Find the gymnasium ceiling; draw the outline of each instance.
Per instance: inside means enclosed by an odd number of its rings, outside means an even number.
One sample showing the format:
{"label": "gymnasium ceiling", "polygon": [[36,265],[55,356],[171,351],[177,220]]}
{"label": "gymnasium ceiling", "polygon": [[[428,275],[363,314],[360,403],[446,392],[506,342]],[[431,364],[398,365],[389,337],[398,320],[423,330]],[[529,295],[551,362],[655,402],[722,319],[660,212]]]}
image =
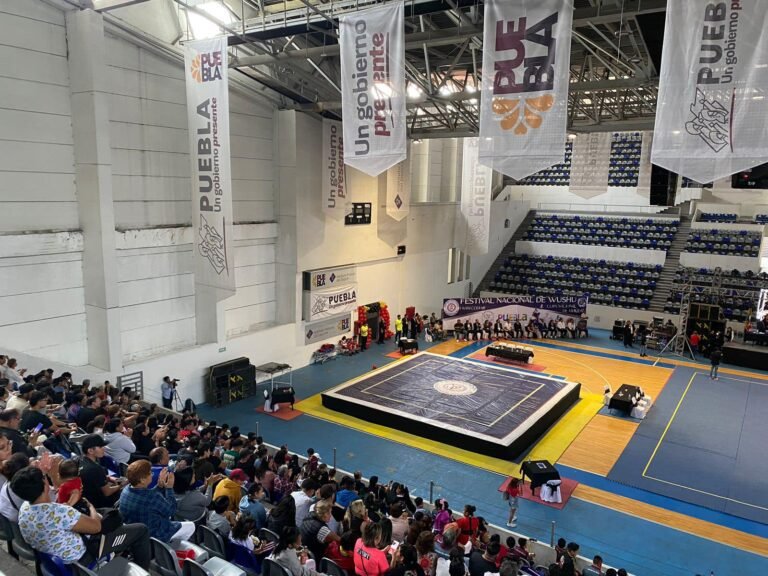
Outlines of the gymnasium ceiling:
{"label": "gymnasium ceiling", "polygon": [[[179,46],[185,39],[226,33],[229,37],[230,60],[238,78],[271,95],[280,107],[303,110],[339,119],[341,113],[337,25],[339,16],[377,4],[378,0],[65,0],[69,3],[102,11],[110,23],[169,45]],[[652,129],[656,103],[666,0],[574,0],[575,5],[570,67],[569,130],[573,132]],[[450,137],[477,134],[479,109],[475,83],[476,72],[482,63],[483,2],[479,0],[405,0],[405,11],[409,133],[412,138]]]}

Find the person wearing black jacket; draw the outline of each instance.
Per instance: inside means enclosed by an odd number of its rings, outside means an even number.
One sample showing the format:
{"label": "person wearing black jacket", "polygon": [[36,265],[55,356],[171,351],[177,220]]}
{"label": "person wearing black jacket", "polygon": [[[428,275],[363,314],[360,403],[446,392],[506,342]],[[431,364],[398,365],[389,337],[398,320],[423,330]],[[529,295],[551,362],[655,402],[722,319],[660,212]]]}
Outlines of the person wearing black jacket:
{"label": "person wearing black jacket", "polygon": [[710,373],[710,378],[714,380],[718,380],[718,371],[719,367],[722,357],[722,352],[719,347],[715,347],[712,351],[710,355],[711,368]]}
{"label": "person wearing black jacket", "polygon": [[79,428],[86,429],[87,425],[100,413],[101,400],[96,394],[87,398],[84,404],[79,411],[76,418],[76,422]]}
{"label": "person wearing black jacket", "polygon": [[[12,443],[12,453],[22,453],[30,457],[36,457],[37,453],[28,443],[24,435],[18,430],[20,423],[20,416],[18,411],[14,409],[0,411],[0,430]],[[36,441],[38,434],[34,433],[29,436]]]}

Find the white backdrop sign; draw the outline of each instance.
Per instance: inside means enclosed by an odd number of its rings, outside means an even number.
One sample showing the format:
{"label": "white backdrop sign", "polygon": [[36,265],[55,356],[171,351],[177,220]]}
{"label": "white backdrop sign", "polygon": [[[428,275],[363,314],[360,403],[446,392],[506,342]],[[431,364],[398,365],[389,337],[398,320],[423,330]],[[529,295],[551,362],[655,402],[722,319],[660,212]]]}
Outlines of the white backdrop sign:
{"label": "white backdrop sign", "polygon": [[408,158],[387,170],[387,183],[386,214],[395,220],[400,221],[408,215],[409,211],[411,191],[410,168],[410,159]]}
{"label": "white backdrop sign", "polygon": [[726,2],[713,2],[709,0],[668,0],[652,156],[653,163],[699,182],[709,182],[768,161],[768,33],[768,3],[764,0],[730,0]]}
{"label": "white backdrop sign", "polygon": [[403,1],[388,3],[378,7],[353,13],[340,19],[339,25],[340,37],[342,89],[342,108],[346,164],[374,177],[406,158],[406,100],[404,62],[404,9]]}
{"label": "white backdrop sign", "polygon": [[467,237],[466,252],[471,255],[479,255],[487,253],[489,249],[490,210],[492,187],[492,171],[489,167],[481,165],[478,158],[478,138],[464,138],[463,143],[462,183],[461,192],[461,212],[467,225]]}
{"label": "white backdrop sign", "polygon": [[565,140],[573,0],[485,0],[483,53],[482,102],[480,118],[480,162],[518,180],[562,161],[562,144]]}
{"label": "white backdrop sign", "polygon": [[607,192],[608,184],[611,146],[611,132],[596,132],[592,133],[579,135],[573,140],[570,180],[570,192],[584,198],[591,198]]}
{"label": "white backdrop sign", "polygon": [[356,285],[348,285],[330,290],[307,293],[307,297],[305,300],[304,321],[312,321],[354,311],[357,307],[357,302],[356,297],[357,289]]}
{"label": "white backdrop sign", "polygon": [[337,219],[343,219],[347,212],[348,202],[348,195],[346,175],[344,160],[344,150],[342,130],[342,123],[331,120],[323,119],[323,136],[322,149],[323,157],[322,206],[323,212],[327,215]]}
{"label": "white backdrop sign", "polygon": [[226,37],[187,42],[184,46],[188,124],[192,167],[192,218],[194,233],[194,261],[195,283],[216,289],[216,299],[221,300],[235,293],[235,273],[233,257],[233,230],[230,156],[227,45]]}

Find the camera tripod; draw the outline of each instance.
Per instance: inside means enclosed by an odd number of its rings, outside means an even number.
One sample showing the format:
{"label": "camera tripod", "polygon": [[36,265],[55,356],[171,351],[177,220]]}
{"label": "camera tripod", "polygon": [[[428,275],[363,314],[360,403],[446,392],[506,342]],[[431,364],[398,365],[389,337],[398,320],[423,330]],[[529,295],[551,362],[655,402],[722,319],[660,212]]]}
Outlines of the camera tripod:
{"label": "camera tripod", "polygon": [[173,389],[172,403],[173,409],[177,412],[183,412],[183,403],[181,399],[177,390],[176,386],[174,386]]}

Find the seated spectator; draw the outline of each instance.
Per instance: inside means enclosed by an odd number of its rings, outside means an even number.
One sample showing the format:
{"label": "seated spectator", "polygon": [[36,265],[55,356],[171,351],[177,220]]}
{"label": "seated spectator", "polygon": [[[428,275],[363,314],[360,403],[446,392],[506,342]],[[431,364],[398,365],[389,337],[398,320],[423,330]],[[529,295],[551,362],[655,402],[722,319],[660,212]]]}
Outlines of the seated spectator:
{"label": "seated spectator", "polygon": [[350,503],[346,511],[343,521],[343,526],[345,531],[348,531],[355,535],[355,538],[359,538],[362,534],[362,528],[365,523],[369,521],[367,509],[363,501],[358,499]]}
{"label": "seated spectator", "polygon": [[23,383],[17,388],[13,388],[17,390],[14,394],[12,394],[6,404],[6,410],[16,409],[20,415],[30,406],[28,401],[30,394],[36,390],[33,384]]}
{"label": "seated spectator", "polygon": [[254,520],[251,516],[241,516],[234,524],[229,535],[229,540],[236,545],[244,547],[251,552],[253,552],[255,548],[254,542],[251,538],[251,533],[256,530]]}
{"label": "seated spectator", "polygon": [[195,488],[195,473],[192,467],[187,466],[175,472],[174,491],[177,504],[176,517],[182,520],[195,521],[206,513],[212,500],[214,484],[223,478],[221,474],[209,476],[200,488]]}
{"label": "seated spectator", "polygon": [[26,368],[17,368],[17,361],[14,357],[7,360],[4,378],[9,380],[14,390],[17,389],[24,384],[24,376],[27,370]]}
{"label": "seated spectator", "polygon": [[148,457],[151,451],[156,447],[154,442],[151,437],[151,431],[147,425],[143,423],[138,423],[132,430],[132,436],[131,438],[136,448],[135,453]]}
{"label": "seated spectator", "polygon": [[136,522],[145,524],[148,528],[151,536],[165,542],[175,540],[179,541],[191,538],[195,531],[195,523],[188,521],[180,522],[172,520],[176,511],[176,500],[173,493],[173,488],[175,477],[173,473],[165,470],[160,473],[156,489],[147,489],[152,480],[151,465],[147,460],[139,460],[129,465],[126,474],[130,485],[123,490],[119,500],[119,510],[127,522]]}
{"label": "seated spectator", "polygon": [[261,502],[265,495],[262,485],[258,483],[254,483],[249,487],[246,495],[241,498],[239,505],[239,510],[242,515],[251,517],[254,521],[254,525],[256,530],[266,527],[267,519],[267,514],[266,509]]}
{"label": "seated spectator", "polygon": [[497,541],[490,542],[485,551],[473,550],[470,556],[468,569],[470,576],[484,576],[486,572],[495,573],[497,569],[496,564],[496,558],[501,547]]}
{"label": "seated spectator", "polygon": [[81,445],[83,456],[80,469],[80,475],[83,485],[83,494],[86,499],[97,508],[111,508],[118,501],[121,491],[126,483],[109,476],[106,469],[98,462],[104,455],[105,440],[98,434],[91,434],[84,439]]}
{"label": "seated spectator", "polygon": [[226,496],[220,496],[219,498],[215,498],[213,502],[213,509],[209,515],[206,523],[208,527],[218,532],[222,537],[227,538],[236,521],[234,513],[229,510],[229,498]]}
{"label": "seated spectator", "polygon": [[18,453],[12,455],[1,464],[0,471],[6,480],[0,488],[0,514],[11,522],[18,522],[18,512],[23,500],[11,491],[11,482],[16,473],[29,465],[29,459],[24,453]]}
{"label": "seated spectator", "polygon": [[[362,536],[355,544],[354,552],[355,574],[365,576],[381,576],[389,570],[390,565],[385,552],[379,548],[382,542],[382,532],[380,524],[369,523],[364,526]],[[396,554],[392,554],[392,565],[395,562]]]}
{"label": "seated spectator", "polygon": [[230,472],[229,476],[222,479],[216,486],[213,497],[217,499],[222,496],[228,496],[230,504],[229,510],[236,513],[239,509],[239,505],[242,497],[242,493],[241,489],[248,479],[242,469],[236,468]]}
{"label": "seated spectator", "polygon": [[344,476],[341,480],[340,485],[340,489],[336,494],[336,502],[344,508],[347,508],[351,502],[358,499],[360,497],[354,488],[354,479],[348,476]]}
{"label": "seated spectator", "polygon": [[509,554],[513,559],[517,559],[524,560],[530,563],[533,563],[534,554],[529,552],[527,548],[528,541],[525,537],[521,537],[517,539],[517,544],[510,550]]}
{"label": "seated spectator", "polygon": [[434,545],[435,541],[434,534],[429,530],[424,530],[418,536],[415,547],[418,557],[418,562],[425,576],[435,576],[436,572],[438,555],[436,554]]}
{"label": "seated spectator", "polygon": [[354,555],[353,557],[355,544],[359,536],[350,531],[343,533],[338,541],[329,542],[325,551],[325,557],[334,562],[347,572],[349,576],[355,575]]}
{"label": "seated spectator", "polygon": [[298,528],[309,513],[309,509],[312,503],[316,492],[319,487],[318,483],[313,478],[307,478],[302,482],[301,489],[290,493],[295,502],[295,519],[296,525]]}
{"label": "seated spectator", "polygon": [[401,502],[395,502],[390,506],[389,511],[390,518],[392,525],[392,540],[401,543],[405,541],[405,537],[409,528],[409,517]]}
{"label": "seated spectator", "polygon": [[98,414],[101,407],[101,400],[98,396],[95,395],[87,397],[84,404],[77,413],[76,422],[79,428],[84,429],[93,421]]}
{"label": "seated spectator", "polygon": [[59,476],[61,483],[57,492],[56,499],[57,503],[74,506],[81,501],[83,493],[83,485],[82,480],[79,476],[79,469],[76,461],[71,460],[64,460],[59,466]]}
{"label": "seated spectator", "polygon": [[388,576],[424,576],[424,571],[418,562],[416,549],[411,545],[404,543],[397,548],[392,555],[392,566],[385,574]]}
{"label": "seated spectator", "polygon": [[154,488],[157,484],[161,471],[168,468],[167,467],[170,461],[170,456],[168,450],[164,447],[159,446],[153,449],[149,452],[149,459],[151,466],[152,482],[149,486],[150,489]]}
{"label": "seated spectator", "polygon": [[575,564],[575,558],[577,557],[580,546],[575,542],[571,542],[567,544],[565,555],[562,558],[561,567],[559,576],[576,576],[579,574]]}
{"label": "seated spectator", "polygon": [[119,464],[127,464],[135,451],[136,447],[132,441],[126,434],[126,430],[122,420],[119,418],[113,418],[107,422],[104,429],[106,446],[105,447],[105,453],[111,457]]}
{"label": "seated spectator", "polygon": [[[39,468],[27,467],[17,473],[10,488],[24,501],[19,510],[19,527],[22,535],[31,547],[44,553],[60,557],[66,563],[79,562],[87,566],[99,559],[100,539],[95,537],[84,540],[83,535],[95,535],[100,533],[102,529],[101,518],[91,503],[88,503],[89,514],[85,515],[68,505],[51,502],[48,484]],[[134,562],[145,570],[149,569],[151,555],[148,528],[140,524],[126,524],[118,529],[124,536],[113,550],[117,553],[129,552]]]}
{"label": "seated spectator", "polygon": [[276,507],[271,510],[267,520],[267,528],[276,534],[281,534],[283,529],[287,526],[295,526],[296,510],[295,501],[291,494],[286,494]]}
{"label": "seated spectator", "polygon": [[[280,535],[280,539],[273,553],[270,557],[284,568],[290,572],[292,576],[317,576],[318,574],[314,566],[314,562],[308,562],[309,558],[301,545],[301,535],[298,529],[292,526],[286,526]],[[375,576],[371,574],[368,576]]]}
{"label": "seated spectator", "polygon": [[467,576],[467,569],[463,550],[459,550],[457,547],[450,550],[448,559],[442,557],[438,559],[436,571],[436,576]]}
{"label": "seated spectator", "polygon": [[566,547],[568,542],[563,538],[559,538],[554,548],[556,556],[556,563],[559,564],[561,563],[561,559],[566,555],[567,551]]}
{"label": "seated spectator", "polygon": [[595,554],[592,564],[581,572],[582,576],[602,576],[602,567],[603,561],[601,556]]}
{"label": "seated spectator", "polygon": [[327,545],[331,542],[338,542],[341,538],[326,525],[331,518],[331,509],[332,505],[326,501],[321,501],[316,504],[315,510],[306,517],[299,528],[303,542],[312,553],[314,558],[318,559],[324,556]]}

